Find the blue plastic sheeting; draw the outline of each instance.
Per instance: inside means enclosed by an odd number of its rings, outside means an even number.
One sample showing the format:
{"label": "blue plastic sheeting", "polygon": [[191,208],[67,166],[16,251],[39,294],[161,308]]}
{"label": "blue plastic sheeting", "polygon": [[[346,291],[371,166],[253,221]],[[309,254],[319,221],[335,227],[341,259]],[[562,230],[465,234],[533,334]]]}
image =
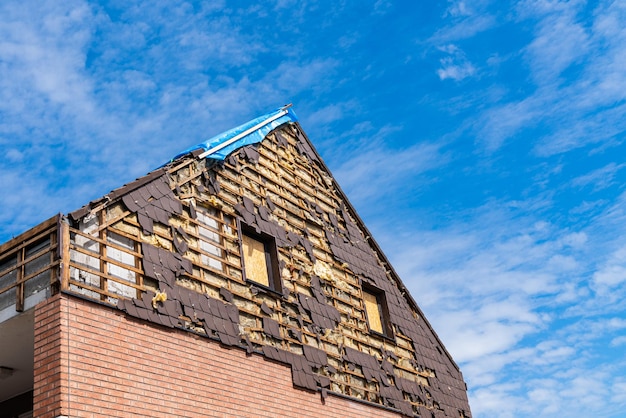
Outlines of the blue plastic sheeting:
{"label": "blue plastic sheeting", "polygon": [[[246,123],[211,138],[195,146],[191,147],[174,157],[173,160],[177,158],[199,149],[203,149],[205,152],[217,147],[258,125],[258,127],[230,144],[205,156],[207,158],[223,160],[231,153],[237,149],[246,145],[257,143],[261,142],[270,131],[285,123],[298,121],[297,117],[290,107],[283,107],[272,112],[254,119]],[[282,113],[286,113],[272,121],[271,119]]]}

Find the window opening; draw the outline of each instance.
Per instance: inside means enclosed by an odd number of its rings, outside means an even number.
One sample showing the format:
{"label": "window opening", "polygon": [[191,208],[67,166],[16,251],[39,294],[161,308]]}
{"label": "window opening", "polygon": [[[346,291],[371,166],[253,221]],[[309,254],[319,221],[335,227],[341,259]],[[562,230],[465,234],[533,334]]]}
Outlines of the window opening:
{"label": "window opening", "polygon": [[212,268],[223,271],[224,267],[221,259],[223,259],[223,252],[221,247],[222,243],[220,232],[220,223],[214,217],[218,216],[217,211],[210,208],[200,208],[197,210],[198,228],[198,232],[200,236],[200,247],[203,252],[201,258],[203,264]]}
{"label": "window opening", "polygon": [[[135,251],[135,242],[131,239],[110,231],[107,231],[107,242],[113,245],[107,245],[106,256],[112,260],[118,262],[119,264],[111,262],[107,263],[108,274],[125,282],[137,284],[137,274],[131,269],[136,267],[137,261],[135,255],[131,253]],[[112,293],[118,294],[130,298],[137,297],[138,293],[135,288],[110,279],[107,283],[107,290]],[[113,298],[109,298],[109,302],[113,302]],[[125,269],[124,265],[130,267]]]}
{"label": "window opening", "polygon": [[389,337],[391,337],[392,333],[388,318],[389,319],[385,298],[384,292],[374,288],[368,287],[363,287],[363,300],[367,319],[370,331]]}
{"label": "window opening", "polygon": [[277,250],[275,240],[272,236],[255,232],[252,228],[242,223],[240,229],[241,233],[242,255],[245,279],[254,282],[277,292],[281,292],[282,288],[279,274]]}

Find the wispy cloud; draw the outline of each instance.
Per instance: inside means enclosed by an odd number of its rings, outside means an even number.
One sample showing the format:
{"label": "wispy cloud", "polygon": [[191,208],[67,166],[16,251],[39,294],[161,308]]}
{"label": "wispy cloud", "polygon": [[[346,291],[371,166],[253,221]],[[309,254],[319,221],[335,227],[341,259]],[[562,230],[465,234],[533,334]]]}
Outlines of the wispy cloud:
{"label": "wispy cloud", "polygon": [[524,53],[531,70],[531,74],[536,85],[540,85],[559,83],[558,79],[565,70],[573,65],[581,63],[582,58],[588,54],[590,43],[588,30],[578,18],[578,13],[583,6],[581,2],[573,2],[567,5],[559,5],[549,12],[537,5],[537,1],[530,5],[520,6],[522,15],[526,15],[530,18],[540,15],[532,41],[525,49]]}
{"label": "wispy cloud", "polygon": [[332,76],[338,64],[334,58],[299,54],[299,47],[265,37],[260,27],[248,26],[254,30],[244,30],[239,21],[255,16],[262,18],[260,10],[187,5],[160,3],[158,7],[134,5],[123,8],[74,0],[66,3],[46,2],[28,8],[13,1],[0,5],[0,118],[0,142],[6,150],[0,169],[7,180],[0,185],[1,194],[29,203],[16,184],[28,182],[30,191],[38,190],[37,197],[49,202],[38,217],[25,211],[16,211],[13,198],[0,199],[3,227],[18,232],[50,215],[46,210],[69,211],[106,192],[155,168],[182,149],[275,107],[290,102],[302,92],[324,94],[333,87]]}
{"label": "wispy cloud", "polygon": [[601,168],[595,170],[587,174],[577,177],[572,180],[572,185],[576,187],[583,187],[591,185],[594,191],[605,189],[616,182],[616,176],[620,170],[626,167],[626,164],[617,164],[613,162]]}
{"label": "wispy cloud", "polygon": [[437,74],[441,80],[451,79],[457,81],[473,76],[476,70],[474,66],[467,60],[463,53],[453,46],[449,45],[447,50],[453,49],[450,56],[445,57],[440,60],[441,68],[437,70]]}
{"label": "wispy cloud", "polygon": [[448,0],[449,5],[446,10],[445,15],[455,16],[468,16],[473,14],[471,8],[466,0]]}
{"label": "wispy cloud", "polygon": [[[442,144],[421,142],[406,148],[392,148],[385,145],[384,137],[401,128],[392,126],[384,126],[379,130],[364,137],[358,143],[340,145],[336,151],[340,153],[342,148],[351,147],[358,147],[358,153],[343,154],[342,160],[332,172],[342,187],[348,190],[352,201],[358,206],[362,205],[374,198],[379,199],[401,190],[405,193],[412,193],[424,186],[437,180],[432,174],[432,170],[440,167],[449,161],[449,157],[442,148]],[[411,185],[407,191],[407,184]]]}
{"label": "wispy cloud", "polygon": [[[560,228],[522,209],[536,204],[529,202],[494,202],[471,213],[458,213],[454,225],[435,231],[416,230],[412,222],[387,220],[373,233],[380,238],[394,265],[453,355],[460,363],[465,376],[471,384],[470,398],[475,416],[551,416],[565,408],[575,408],[584,416],[599,416],[596,402],[621,387],[621,381],[614,381],[608,369],[612,353],[589,353],[590,348],[605,342],[617,348],[623,346],[623,333],[626,323],[619,315],[624,311],[616,305],[622,296],[610,297],[608,291],[622,295],[624,291],[624,241],[620,233],[626,230],[624,226],[615,228],[622,216],[609,209],[594,217],[586,228],[576,231]],[[591,373],[582,373],[600,357],[603,365]],[[604,240],[604,247],[595,247],[597,240]],[[602,256],[607,248],[613,248],[608,257]],[[389,227],[397,223],[401,224],[397,231]],[[401,233],[404,228],[413,231],[410,235]],[[626,368],[625,363],[610,367]],[[613,234],[605,233],[613,225]],[[616,413],[606,410],[606,416]],[[595,385],[590,392],[587,385]]]}
{"label": "wispy cloud", "polygon": [[521,133],[533,130],[540,133],[535,149],[536,154],[544,157],[591,145],[621,142],[618,138],[626,129],[622,116],[626,87],[626,78],[623,71],[617,70],[626,55],[626,30],[615,23],[626,18],[626,9],[614,2],[600,2],[592,19],[583,19],[581,14],[585,8],[584,2],[555,2],[529,1],[518,4],[518,14],[514,18],[533,25],[532,39],[522,49],[522,65],[527,69],[530,82],[525,88],[529,93],[512,100],[501,100],[485,108],[476,122],[476,136],[488,151],[494,151]]}
{"label": "wispy cloud", "polygon": [[498,25],[498,20],[493,13],[493,9],[487,8],[492,1],[486,0],[469,1],[461,0],[448,0],[449,5],[444,13],[444,17],[451,19],[449,23],[436,31],[428,40],[429,43],[437,45],[448,43],[470,38],[480,33],[488,30]]}
{"label": "wispy cloud", "polygon": [[594,273],[593,278],[594,283],[598,288],[599,291],[608,291],[626,281],[626,246],[616,249],[612,254],[610,254],[602,267]]}

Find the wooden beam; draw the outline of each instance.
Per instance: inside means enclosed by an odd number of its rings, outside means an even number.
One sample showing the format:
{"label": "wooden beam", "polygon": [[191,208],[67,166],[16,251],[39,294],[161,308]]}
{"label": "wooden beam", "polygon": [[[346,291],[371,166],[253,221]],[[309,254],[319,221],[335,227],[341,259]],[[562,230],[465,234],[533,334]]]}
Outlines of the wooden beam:
{"label": "wooden beam", "polygon": [[67,222],[59,221],[59,232],[60,266],[60,289],[64,291],[69,289],[70,267],[70,228]]}
{"label": "wooden beam", "polygon": [[5,243],[0,245],[0,257],[4,257],[4,253],[8,253],[9,251],[14,250],[20,247],[27,241],[29,241],[34,237],[43,232],[55,226],[60,216],[61,215],[55,215],[47,220],[25,232],[13,238]]}
{"label": "wooden beam", "polygon": [[24,264],[25,248],[23,248],[19,251],[18,260],[18,264],[21,264],[17,271],[17,275],[16,280],[17,284],[16,289],[16,306],[15,310],[18,312],[24,312],[24,285],[23,281],[24,273]]}

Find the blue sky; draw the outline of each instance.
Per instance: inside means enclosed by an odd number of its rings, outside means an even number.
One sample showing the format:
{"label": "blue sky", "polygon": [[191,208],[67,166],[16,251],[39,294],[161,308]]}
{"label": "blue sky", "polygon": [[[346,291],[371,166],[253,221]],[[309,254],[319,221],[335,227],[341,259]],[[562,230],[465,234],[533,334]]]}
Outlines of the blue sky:
{"label": "blue sky", "polygon": [[190,2],[3,0],[0,7],[0,243],[59,212],[67,213],[164,163],[181,150],[292,101],[302,125],[462,369],[469,386],[470,403],[475,417],[621,417],[626,409],[626,167],[626,1],[543,0],[347,1]]}

